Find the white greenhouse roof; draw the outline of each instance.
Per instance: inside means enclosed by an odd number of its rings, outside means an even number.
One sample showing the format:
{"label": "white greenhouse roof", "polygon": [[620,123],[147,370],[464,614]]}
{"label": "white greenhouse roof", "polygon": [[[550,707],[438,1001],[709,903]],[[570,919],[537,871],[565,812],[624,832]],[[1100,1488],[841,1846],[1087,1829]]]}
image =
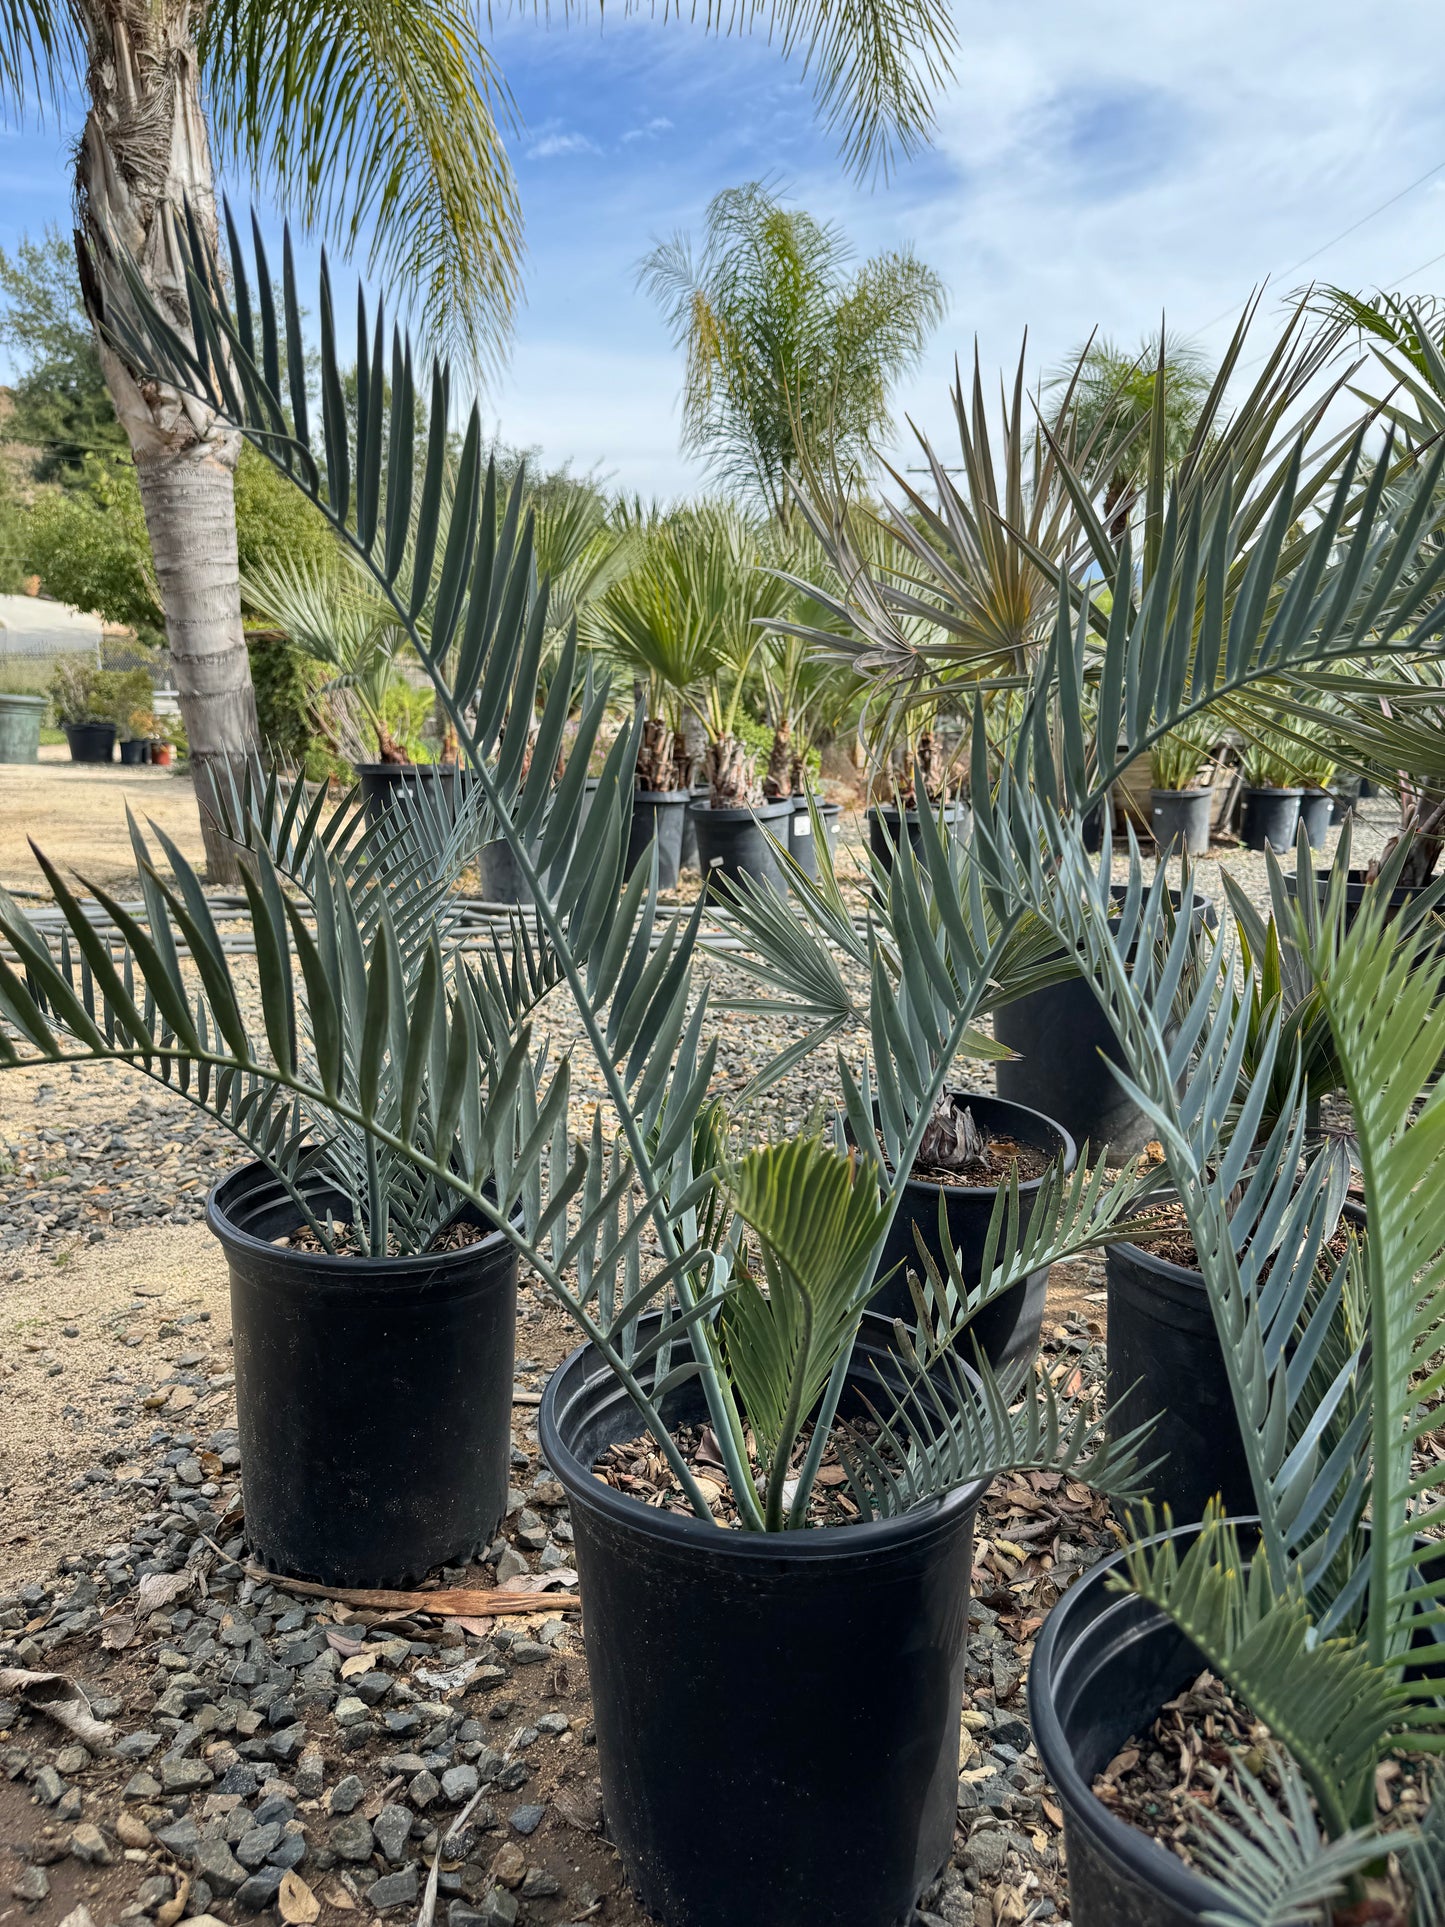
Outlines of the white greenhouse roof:
{"label": "white greenhouse roof", "polygon": [[59,602],[23,594],[4,594],[0,596],[0,655],[47,657],[66,653],[95,652],[100,646],[103,626],[100,616],[82,613]]}

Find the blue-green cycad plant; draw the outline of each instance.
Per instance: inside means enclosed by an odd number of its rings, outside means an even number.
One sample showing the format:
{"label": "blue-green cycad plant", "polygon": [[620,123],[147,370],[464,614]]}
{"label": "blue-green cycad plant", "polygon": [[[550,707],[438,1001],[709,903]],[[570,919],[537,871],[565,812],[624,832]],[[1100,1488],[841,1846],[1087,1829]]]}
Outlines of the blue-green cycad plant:
{"label": "blue-green cycad plant", "polygon": [[[644,717],[616,737],[584,821],[584,784],[610,695],[584,679],[580,718],[569,720],[578,669],[575,627],[539,704],[549,588],[535,573],[520,488],[501,509],[474,408],[461,440],[444,534],[441,507],[449,460],[447,375],[433,370],[425,454],[414,460],[416,380],[407,344],[358,303],[355,429],[347,419],[329,274],[320,289],[320,409],[316,429],[289,247],[279,317],[263,251],[254,264],[260,324],[253,324],[248,264],[231,226],[232,307],[213,256],[196,232],[176,236],[191,308],[185,333],[157,309],[123,250],[94,265],[112,345],[133,369],[231,420],[315,504],[391,605],[459,742],[461,782],[477,836],[505,840],[534,902],[533,963],[497,956],[483,996],[422,958],[413,977],[396,965],[395,917],[384,878],[287,893],[281,877],[300,811],[263,798],[246,812],[258,880],[248,886],[263,1022],[251,1024],[190,872],[169,886],[148,869],[148,927],[118,919],[118,958],[103,955],[78,902],[58,893],[80,961],[52,955],[15,906],[3,905],[3,934],[24,959],[22,972],[0,963],[3,1062],[114,1060],[185,1080],[240,1080],[294,1119],[298,1156],[306,1144],[299,1106],[354,1133],[368,1163],[411,1161],[418,1186],[445,1186],[513,1244],[625,1388],[701,1520],[714,1516],[660,1409],[682,1380],[698,1379],[744,1528],[803,1524],[893,1210],[957,1042],[929,1034],[894,1068],[896,1036],[914,1021],[895,1000],[873,1033],[888,1163],[867,1132],[861,1156],[816,1141],[803,1155],[777,1144],[728,1161],[717,1150],[706,992],[691,981],[702,910],[674,919],[660,909],[656,855],[626,871],[630,794]],[[1097,1418],[1064,1425],[1048,1388],[1019,1402],[1020,1381],[955,1375],[956,1400],[936,1402],[924,1379],[881,1469],[856,1470],[853,1490],[864,1517],[913,1505],[1010,1466],[1056,1466],[1123,1496],[1138,1487],[1137,1439],[1107,1442]],[[1025,1216],[1001,1201],[992,1276],[970,1283],[972,1298],[1006,1292],[1038,1267],[1114,1236],[1135,1192],[1056,1177]],[[783,1428],[761,1498],[749,1460],[737,1350],[790,1389],[782,1407],[812,1428],[783,1505],[772,1497]],[[569,1131],[570,1053],[554,1059],[532,1043],[532,1007],[548,983],[570,998],[606,1098],[580,1142]],[[837,1193],[843,1173],[850,1191],[844,1222],[870,1230],[872,1245],[801,1255],[789,1228],[810,1197]],[[948,933],[967,1001],[975,1001],[997,961],[978,895]],[[329,970],[326,925],[334,914],[356,967]],[[770,1290],[751,1299],[741,1273],[760,1249]],[[867,1072],[848,1086],[854,1128],[866,1113]],[[199,978],[200,1002],[179,956],[184,945]],[[560,777],[559,750],[570,727],[576,740]]]}

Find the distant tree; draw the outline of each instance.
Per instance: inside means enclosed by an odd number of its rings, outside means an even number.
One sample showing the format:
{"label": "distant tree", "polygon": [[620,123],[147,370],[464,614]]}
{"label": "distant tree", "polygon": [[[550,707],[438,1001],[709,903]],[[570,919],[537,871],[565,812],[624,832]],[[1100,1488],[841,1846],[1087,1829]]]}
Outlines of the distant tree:
{"label": "distant tree", "polygon": [[1187,450],[1214,382],[1215,372],[1207,357],[1187,341],[1166,331],[1145,338],[1134,351],[1105,336],[1096,336],[1074,353],[1051,378],[1049,387],[1062,393],[1074,446],[1095,451],[1085,465],[1103,485],[1103,513],[1111,534],[1117,542],[1152,452],[1149,433],[1157,382],[1164,385],[1164,458],[1166,469],[1175,466]]}
{"label": "distant tree", "polygon": [[35,479],[73,486],[82,481],[87,454],[127,451],[127,441],[106,386],[95,335],[80,298],[73,243],[52,226],[39,243],[23,235],[13,254],[0,250],[0,292],[6,304],[0,312],[0,342],[9,347],[23,371],[12,386],[13,408],[4,425],[4,439],[40,449]]}
{"label": "distant tree", "polygon": [[[165,641],[165,628],[136,472],[128,457],[110,462],[92,454],[86,457],[77,487],[42,489],[25,519],[24,556],[48,595],[112,622],[127,625],[148,645]],[[241,450],[235,480],[238,551],[244,568],[266,561],[307,561],[333,551],[335,538],[311,505],[253,448]]]}
{"label": "distant tree", "polygon": [[852,248],[840,229],[800,210],[787,210],[765,184],[751,183],[716,195],[707,211],[705,241],[699,254],[683,233],[655,248],[639,265],[639,281],[661,305],[687,358],[683,397],[683,446],[705,457],[718,477],[751,496],[783,524],[789,521],[789,484],[810,461],[850,479],[869,465],[874,450],[890,433],[889,392],[916,363],[947,305],[943,281],[908,249],[881,254],[852,269]]}

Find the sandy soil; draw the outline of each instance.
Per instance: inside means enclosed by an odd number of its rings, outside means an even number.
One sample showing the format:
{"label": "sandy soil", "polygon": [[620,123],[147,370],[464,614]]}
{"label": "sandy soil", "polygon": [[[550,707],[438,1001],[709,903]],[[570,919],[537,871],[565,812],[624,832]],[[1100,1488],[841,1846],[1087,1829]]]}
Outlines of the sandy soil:
{"label": "sandy soil", "polygon": [[[51,1567],[63,1554],[128,1538],[131,1518],[154,1500],[126,1482],[130,1453],[142,1456],[157,1407],[145,1403],[182,1358],[203,1354],[193,1369],[221,1378],[230,1374],[229,1306],[223,1255],[203,1223],[116,1231],[103,1242],[23,1257],[0,1279],[0,1591]],[[220,1389],[204,1394],[196,1417],[220,1425],[231,1394]],[[106,1477],[74,1488],[93,1469]]]}
{"label": "sandy soil", "polygon": [[72,765],[65,747],[46,745],[38,765],[0,765],[0,885],[29,892],[46,890],[28,841],[32,836],[65,874],[77,869],[104,888],[134,887],[135,870],[126,819],[127,804],[142,824],[152,818],[177,844],[188,859],[199,863],[203,855],[197,808],[189,774],[166,768]]}

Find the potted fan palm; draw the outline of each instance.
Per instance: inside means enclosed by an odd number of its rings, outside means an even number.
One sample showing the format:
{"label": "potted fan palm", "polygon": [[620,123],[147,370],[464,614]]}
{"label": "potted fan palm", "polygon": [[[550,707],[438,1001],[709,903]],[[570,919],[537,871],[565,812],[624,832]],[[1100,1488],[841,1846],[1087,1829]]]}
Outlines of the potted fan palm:
{"label": "potted fan palm", "polygon": [[[703,876],[779,875],[767,830],[782,831],[794,808],[790,796],[772,801],[764,795],[753,755],[738,732],[748,684],[764,635],[761,625],[786,607],[791,591],[764,567],[772,537],[731,507],[707,503],[662,517],[642,538],[630,567],[599,601],[591,632],[620,664],[647,679],[649,714],[637,800],[656,817],[666,876],[675,881],[682,845],[682,811],[691,810]],[[706,732],[702,772],[709,790],[705,801],[691,795],[684,723],[690,712]],[[664,781],[677,785],[668,791],[650,787]]]}
{"label": "potted fan palm", "polygon": [[[917,851],[921,846],[920,818],[925,814],[939,819],[953,838],[962,838],[968,830],[969,806],[962,794],[963,776],[957,753],[948,751],[937,727],[937,716],[929,716],[911,739],[892,756],[875,781],[875,791],[891,800],[873,800],[868,810],[870,852],[884,874],[891,870],[900,840],[905,837]],[[907,760],[898,762],[900,752]]]}
{"label": "potted fan palm", "polygon": [[1264,729],[1252,730],[1243,752],[1243,784],[1239,836],[1247,849],[1287,851],[1294,843],[1304,791],[1299,781],[1294,740],[1277,730]]}
{"label": "potted fan palm", "polygon": [[1207,721],[1172,733],[1155,746],[1150,756],[1151,790],[1151,827],[1160,854],[1183,852],[1190,855],[1204,854],[1208,848],[1214,793],[1211,786],[1196,787],[1197,778],[1213,747],[1214,731]]}
{"label": "potted fan palm", "polygon": [[809,795],[808,773],[818,727],[835,719],[850,706],[851,684],[834,663],[822,661],[806,637],[793,632],[771,636],[759,658],[772,737],[762,788],[768,802],[790,799],[793,811],[783,841],[791,858],[810,876],[817,876],[815,817],[832,848],[841,805]]}

